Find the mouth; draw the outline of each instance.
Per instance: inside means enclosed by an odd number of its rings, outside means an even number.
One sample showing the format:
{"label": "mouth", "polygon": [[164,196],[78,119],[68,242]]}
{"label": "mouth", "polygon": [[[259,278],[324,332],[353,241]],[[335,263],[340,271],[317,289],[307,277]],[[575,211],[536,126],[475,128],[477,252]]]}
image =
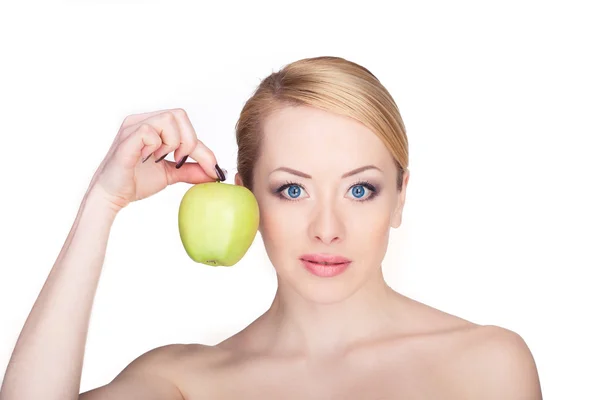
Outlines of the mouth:
{"label": "mouth", "polygon": [[317,264],[328,265],[333,265],[346,264],[351,262],[351,260],[341,255],[325,254],[305,254],[300,257],[301,260]]}
{"label": "mouth", "polygon": [[348,266],[352,261],[342,256],[325,254],[311,254],[309,255],[304,255],[300,258],[306,270],[319,277],[332,277],[340,274],[345,271]]}
{"label": "mouth", "polygon": [[347,264],[347,262],[332,263],[328,262],[318,262],[302,259],[302,260],[310,263],[313,264],[328,266],[332,266],[337,265]]}

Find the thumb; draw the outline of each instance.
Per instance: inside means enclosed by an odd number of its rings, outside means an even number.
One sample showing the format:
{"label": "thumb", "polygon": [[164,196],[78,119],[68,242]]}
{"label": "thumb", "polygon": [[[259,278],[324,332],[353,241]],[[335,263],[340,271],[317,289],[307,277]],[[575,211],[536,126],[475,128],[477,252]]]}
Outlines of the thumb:
{"label": "thumb", "polygon": [[176,167],[176,163],[168,160],[163,160],[167,169],[167,173],[169,178],[169,185],[180,182],[192,184],[196,184],[208,182],[216,182],[215,178],[208,174],[203,169],[198,162],[184,163],[178,170]]}

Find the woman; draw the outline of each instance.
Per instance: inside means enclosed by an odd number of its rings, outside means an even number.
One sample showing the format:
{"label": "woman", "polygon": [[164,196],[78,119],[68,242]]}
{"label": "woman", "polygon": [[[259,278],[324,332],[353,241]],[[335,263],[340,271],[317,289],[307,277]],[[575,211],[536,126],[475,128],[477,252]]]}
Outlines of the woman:
{"label": "woman", "polygon": [[[235,182],[252,190],[259,204],[261,217],[259,230],[278,278],[278,288],[271,307],[242,331],[215,346],[174,344],[154,349],[138,357],[109,384],[79,395],[79,399],[382,399],[542,399],[535,363],[527,346],[518,334],[496,326],[481,326],[429,307],[393,291],[383,279],[381,264],[387,249],[389,230],[400,226],[408,181],[408,143],[400,113],[388,92],[366,68],[340,58],[321,57],[297,61],[265,79],[243,108],[237,125],[238,167]],[[24,327],[7,370],[1,400],[77,398],[88,323],[110,230],[116,215],[132,201],[143,199],[177,182],[198,183],[225,179],[212,151],[199,140],[184,110],[178,109],[128,116],[108,153],[92,179],[71,232]],[[178,162],[162,161],[171,151]],[[184,163],[189,156],[198,163]]]}

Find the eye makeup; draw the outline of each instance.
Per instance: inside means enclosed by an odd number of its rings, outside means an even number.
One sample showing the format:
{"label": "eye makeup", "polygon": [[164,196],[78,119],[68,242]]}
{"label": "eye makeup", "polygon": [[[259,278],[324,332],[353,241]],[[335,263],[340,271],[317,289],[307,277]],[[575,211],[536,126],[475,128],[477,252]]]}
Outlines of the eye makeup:
{"label": "eye makeup", "polygon": [[[347,191],[356,187],[362,187],[366,188],[369,192],[366,198],[356,198],[352,200],[359,202],[364,202],[372,200],[378,195],[380,190],[379,185],[372,183],[367,180],[359,180],[351,184]],[[301,198],[292,199],[284,196],[282,192],[290,187],[297,186],[305,190],[301,184],[297,182],[287,180],[285,183],[279,186],[272,190],[272,194],[284,200],[291,201],[299,201]]]}

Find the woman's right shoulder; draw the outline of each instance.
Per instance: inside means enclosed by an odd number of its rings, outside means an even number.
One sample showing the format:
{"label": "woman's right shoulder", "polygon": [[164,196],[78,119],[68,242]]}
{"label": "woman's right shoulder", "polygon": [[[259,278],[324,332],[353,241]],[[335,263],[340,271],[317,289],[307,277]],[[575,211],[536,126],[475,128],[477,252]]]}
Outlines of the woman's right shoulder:
{"label": "woman's right shoulder", "polygon": [[141,354],[127,365],[120,374],[125,374],[131,372],[146,372],[163,377],[172,381],[179,381],[183,374],[189,373],[193,369],[197,369],[209,364],[222,352],[214,346],[195,343],[174,343],[153,348]]}
{"label": "woman's right shoulder", "polygon": [[137,363],[147,365],[163,365],[175,367],[181,365],[191,363],[201,363],[209,360],[222,354],[224,351],[215,346],[196,343],[175,343],[157,347],[147,351],[134,360],[130,365]]}
{"label": "woman's right shoulder", "polygon": [[187,379],[190,374],[195,375],[203,370],[209,370],[211,366],[223,359],[224,354],[223,350],[215,346],[196,343],[178,343],[174,344],[168,344],[154,348],[145,352],[132,361],[121,373],[127,373],[131,371],[142,372],[147,372],[164,378],[179,385],[184,385]]}
{"label": "woman's right shoulder", "polygon": [[170,344],[151,349],[143,353],[132,361],[107,385],[80,394],[79,400],[94,400],[134,398],[155,399],[173,399],[182,400],[188,397],[184,393],[196,392],[196,384],[194,379],[190,379],[196,371],[208,370],[201,365],[209,366],[214,347],[200,344]]}

